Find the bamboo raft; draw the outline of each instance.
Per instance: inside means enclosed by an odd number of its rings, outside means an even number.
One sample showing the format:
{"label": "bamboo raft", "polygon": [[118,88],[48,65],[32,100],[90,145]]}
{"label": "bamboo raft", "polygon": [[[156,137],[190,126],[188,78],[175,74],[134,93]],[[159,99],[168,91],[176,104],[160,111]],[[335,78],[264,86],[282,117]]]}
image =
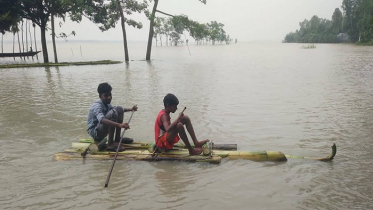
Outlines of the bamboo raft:
{"label": "bamboo raft", "polygon": [[[199,155],[190,155],[184,144],[175,144],[174,148],[166,152],[157,153],[155,156],[152,149],[154,144],[146,142],[134,142],[131,144],[122,144],[127,150],[118,153],[117,159],[122,160],[162,161],[174,161],[199,162],[220,163],[222,158],[230,159],[234,160],[239,159],[258,161],[287,161],[288,158],[317,160],[322,161],[331,161],[336,154],[336,145],[333,143],[332,152],[328,157],[321,158],[286,155],[278,151],[237,151],[237,144],[213,144],[209,146],[204,145],[203,150],[203,154]],[[99,151],[96,143],[93,142],[93,139],[80,139],[79,142],[73,142],[71,147],[61,152],[55,154],[53,160],[60,161],[82,159],[96,159],[109,160],[114,158],[116,152],[103,150]],[[90,152],[83,157],[81,153],[89,148]]]}

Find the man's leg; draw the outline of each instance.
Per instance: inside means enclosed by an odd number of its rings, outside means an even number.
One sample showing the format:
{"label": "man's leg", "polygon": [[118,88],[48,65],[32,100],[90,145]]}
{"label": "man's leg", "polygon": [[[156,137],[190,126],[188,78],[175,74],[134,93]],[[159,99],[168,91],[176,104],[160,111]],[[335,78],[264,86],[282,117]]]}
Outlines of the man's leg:
{"label": "man's leg", "polygon": [[[120,138],[120,130],[122,129],[112,126],[104,125],[107,127],[108,141],[108,149],[112,148],[116,148],[117,144],[114,141],[114,135],[115,133],[115,138]],[[116,122],[122,122],[123,120],[123,108],[119,106],[115,107],[106,114],[105,117],[107,119]],[[123,151],[124,149],[125,148],[121,146],[120,150],[118,151]]]}
{"label": "man's leg", "polygon": [[202,151],[202,149],[200,148],[193,148],[190,143],[189,141],[183,125],[181,122],[179,122],[176,128],[168,132],[166,139],[169,143],[172,143],[177,135],[178,135],[179,133],[180,137],[188,149],[189,150],[189,154],[194,155],[199,155]]}
{"label": "man's leg", "polygon": [[[114,109],[117,115],[117,117],[116,122],[122,124],[123,122],[124,109],[120,106],[117,106],[113,108],[113,111]],[[121,129],[119,128],[115,128],[115,141],[118,142],[120,141],[120,135]]]}
{"label": "man's leg", "polygon": [[[194,129],[191,122],[190,118],[186,115],[184,115],[180,120],[180,122],[186,126],[187,130],[191,137],[196,148],[200,148],[206,143],[210,141],[207,139],[202,141],[198,141],[195,134]],[[183,128],[184,132],[186,131]]]}

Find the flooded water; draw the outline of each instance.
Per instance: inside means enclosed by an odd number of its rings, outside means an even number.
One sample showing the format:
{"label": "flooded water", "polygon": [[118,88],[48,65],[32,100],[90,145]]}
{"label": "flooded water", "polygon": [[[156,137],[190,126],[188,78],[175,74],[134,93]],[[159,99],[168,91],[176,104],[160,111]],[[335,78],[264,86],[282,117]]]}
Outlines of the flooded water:
{"label": "flooded water", "polygon": [[[1,98],[0,103],[0,205],[2,209],[229,209],[373,209],[372,197],[373,193],[373,47],[346,45],[317,44],[317,49],[302,49],[300,44],[262,43],[240,43],[229,45],[196,45],[172,47],[153,47],[152,62],[144,62],[146,43],[130,43],[130,57],[132,61],[128,64],[42,68],[0,69]],[[114,87],[112,104],[127,107],[137,104],[140,109],[133,116],[127,135],[142,141],[153,141],[153,121],[161,108],[164,94],[173,93],[180,99],[180,107],[187,107],[186,113],[193,121],[197,136],[201,139],[208,138],[217,143],[237,143],[239,150],[270,150],[281,151],[286,154],[316,157],[327,157],[334,142],[339,150],[333,162],[292,159],[282,163],[241,160],[224,160],[218,165],[203,163],[117,161],[107,189],[104,185],[112,161],[87,160],[57,162],[52,160],[54,154],[62,151],[81,138],[86,137],[86,117],[90,104],[98,99],[97,84],[108,81]],[[124,60],[121,42],[70,42],[58,44],[59,61]],[[12,59],[0,59],[2,63],[12,62]],[[50,61],[54,57],[50,48]]]}

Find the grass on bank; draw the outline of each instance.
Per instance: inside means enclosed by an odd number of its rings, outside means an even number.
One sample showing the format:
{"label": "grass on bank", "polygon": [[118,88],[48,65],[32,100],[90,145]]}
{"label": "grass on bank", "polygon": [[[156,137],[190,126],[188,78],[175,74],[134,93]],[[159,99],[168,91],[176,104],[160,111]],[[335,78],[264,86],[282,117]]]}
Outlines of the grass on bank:
{"label": "grass on bank", "polygon": [[13,64],[0,64],[0,68],[19,68],[38,67],[53,67],[64,66],[83,65],[99,65],[116,64],[123,63],[120,61],[105,60],[101,60],[99,61],[95,61],[77,62],[69,62],[51,63],[31,63]]}

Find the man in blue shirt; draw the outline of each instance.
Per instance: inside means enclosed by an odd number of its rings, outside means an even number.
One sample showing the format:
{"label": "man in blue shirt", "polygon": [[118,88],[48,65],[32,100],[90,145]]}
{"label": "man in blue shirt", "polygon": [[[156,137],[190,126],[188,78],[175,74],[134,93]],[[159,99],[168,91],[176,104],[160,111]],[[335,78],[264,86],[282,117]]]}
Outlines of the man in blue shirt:
{"label": "man in blue shirt", "polygon": [[[124,151],[124,147],[119,145],[120,137],[120,132],[121,128],[128,129],[130,128],[128,124],[123,122],[123,116],[124,112],[131,111],[137,111],[137,106],[135,105],[129,109],[123,108],[120,106],[113,106],[110,104],[112,99],[112,93],[111,95],[112,87],[107,83],[100,83],[97,89],[100,99],[92,104],[89,110],[87,122],[88,129],[87,130],[88,134],[96,141],[102,141],[108,134],[108,150],[116,151],[116,148],[119,146],[119,151]],[[133,140],[125,139],[121,141],[124,143],[132,143]],[[115,142],[114,139],[114,132],[115,134]]]}

